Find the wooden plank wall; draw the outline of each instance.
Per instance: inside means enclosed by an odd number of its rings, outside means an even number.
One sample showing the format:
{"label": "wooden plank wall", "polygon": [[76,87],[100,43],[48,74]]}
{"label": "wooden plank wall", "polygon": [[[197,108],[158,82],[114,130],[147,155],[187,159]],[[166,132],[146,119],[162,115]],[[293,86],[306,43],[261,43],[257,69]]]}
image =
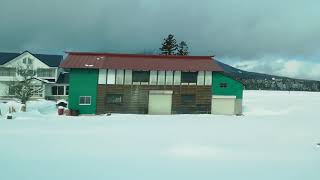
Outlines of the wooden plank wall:
{"label": "wooden plank wall", "polygon": [[[148,112],[149,90],[173,90],[172,105],[172,114],[199,113],[211,113],[211,101],[212,97],[211,90],[211,86],[171,86],[149,85],[98,85],[97,102],[97,114],[114,113],[122,113],[143,114],[147,114]],[[123,94],[123,104],[106,104],[106,98],[108,94]],[[187,95],[189,94],[194,94],[196,98],[195,104],[181,104],[181,95]]]}

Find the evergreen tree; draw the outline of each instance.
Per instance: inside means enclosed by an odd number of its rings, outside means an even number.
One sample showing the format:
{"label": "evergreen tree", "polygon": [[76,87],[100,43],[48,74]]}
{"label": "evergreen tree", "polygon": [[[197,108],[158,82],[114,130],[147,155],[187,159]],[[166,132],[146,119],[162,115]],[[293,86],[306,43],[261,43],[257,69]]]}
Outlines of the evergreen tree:
{"label": "evergreen tree", "polygon": [[178,47],[176,40],[174,37],[174,35],[170,34],[169,34],[167,38],[165,38],[162,44],[162,47],[160,48],[162,56],[163,55],[175,55]]}
{"label": "evergreen tree", "polygon": [[184,41],[183,40],[180,44],[179,42],[177,55],[186,56],[189,54],[187,43]]}

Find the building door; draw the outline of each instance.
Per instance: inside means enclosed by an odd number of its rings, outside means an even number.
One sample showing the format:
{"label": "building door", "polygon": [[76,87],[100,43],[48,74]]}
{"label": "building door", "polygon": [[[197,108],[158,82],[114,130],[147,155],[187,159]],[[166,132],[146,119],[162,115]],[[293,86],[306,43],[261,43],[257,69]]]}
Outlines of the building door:
{"label": "building door", "polygon": [[234,115],[235,113],[235,103],[236,97],[234,96],[212,96],[212,107],[211,112],[212,114],[223,115]]}
{"label": "building door", "polygon": [[157,90],[153,90],[149,91],[149,99],[148,110],[149,114],[158,115],[162,115],[171,114],[172,104],[172,96],[173,92],[172,91],[168,91],[162,90],[163,91]]}

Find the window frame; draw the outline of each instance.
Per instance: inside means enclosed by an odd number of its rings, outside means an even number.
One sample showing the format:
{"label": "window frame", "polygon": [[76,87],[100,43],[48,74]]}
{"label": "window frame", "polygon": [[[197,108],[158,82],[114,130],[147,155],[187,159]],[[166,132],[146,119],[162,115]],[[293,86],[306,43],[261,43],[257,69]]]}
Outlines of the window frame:
{"label": "window frame", "polygon": [[[181,82],[182,84],[186,83],[191,84],[197,84],[198,76],[199,73],[197,72],[181,72]],[[190,75],[195,76],[191,78],[193,78],[192,81],[188,80],[190,78],[192,76]],[[191,76],[189,77],[185,77],[187,76]]]}
{"label": "window frame", "polygon": [[228,87],[228,83],[221,82],[220,84],[220,88],[224,89]]}
{"label": "window frame", "polygon": [[[92,103],[92,96],[79,96],[79,105],[84,106],[90,106]],[[81,103],[81,98],[85,98],[84,101],[84,103]],[[86,98],[89,98],[90,101],[88,102],[90,103],[86,102]]]}
{"label": "window frame", "polygon": [[[70,86],[58,85],[54,85],[56,86],[51,86],[51,95],[54,96],[68,96],[67,91],[68,89],[66,88]],[[63,93],[61,94],[59,94],[59,87],[61,91],[61,87],[63,89]],[[52,93],[55,91],[53,91],[55,88],[56,94]]]}
{"label": "window frame", "polygon": [[[132,71],[132,83],[141,83],[139,84],[144,83],[148,83],[149,85],[150,77],[150,71]],[[141,80],[141,79],[138,80],[140,81],[136,81],[137,77],[134,77],[138,75],[136,74],[140,74],[140,75],[141,76],[142,76],[141,74],[143,74],[146,73],[147,75],[146,79],[142,81]],[[139,79],[140,78],[142,77],[139,77]]]}

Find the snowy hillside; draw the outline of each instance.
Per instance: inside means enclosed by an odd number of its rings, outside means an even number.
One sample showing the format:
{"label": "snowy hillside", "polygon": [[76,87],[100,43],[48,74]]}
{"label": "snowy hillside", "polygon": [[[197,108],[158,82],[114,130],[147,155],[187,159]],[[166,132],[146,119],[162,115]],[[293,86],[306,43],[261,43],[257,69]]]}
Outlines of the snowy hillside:
{"label": "snowy hillside", "polygon": [[[320,116],[318,111],[320,106],[320,93],[300,92],[245,91],[244,98],[244,116],[188,115],[157,116],[139,115],[84,116],[78,117],[60,117],[56,115],[54,103],[45,101],[32,102],[28,105],[29,111],[25,113],[14,113],[14,120],[5,120],[0,116],[0,180],[7,180],[101,180],[162,180],[166,179],[183,180],[215,180],[319,180],[320,148],[316,143],[320,143]],[[0,103],[0,107],[3,113],[8,108],[9,104]],[[11,105],[18,105],[11,102]]]}

